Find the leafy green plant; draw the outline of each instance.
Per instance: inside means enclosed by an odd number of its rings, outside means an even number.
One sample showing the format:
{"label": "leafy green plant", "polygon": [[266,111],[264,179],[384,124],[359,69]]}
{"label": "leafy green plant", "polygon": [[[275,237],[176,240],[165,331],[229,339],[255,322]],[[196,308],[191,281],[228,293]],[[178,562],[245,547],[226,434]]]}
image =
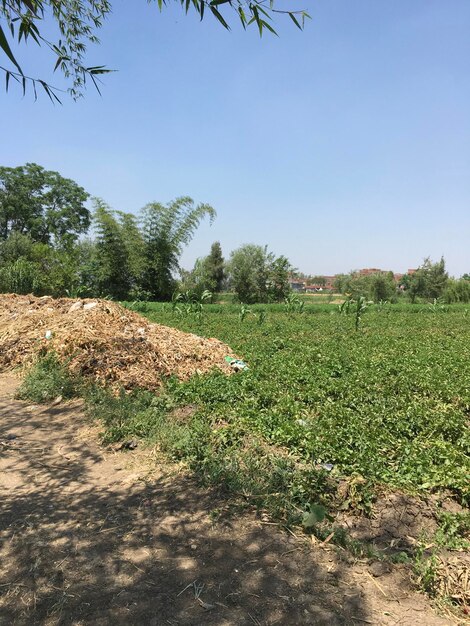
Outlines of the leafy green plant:
{"label": "leafy green plant", "polygon": [[328,515],[326,507],[320,504],[311,503],[308,510],[303,514],[302,521],[302,526],[306,529],[312,529],[322,522],[326,519],[332,522],[333,518]]}
{"label": "leafy green plant", "polygon": [[441,299],[435,298],[434,298],[432,304],[431,302],[428,306],[428,310],[433,313],[435,314],[440,313],[444,313],[448,311],[448,307],[444,305]]}
{"label": "leafy green plant", "polygon": [[239,318],[241,322],[244,322],[247,316],[252,313],[252,310],[246,305],[242,303],[240,307],[239,314]]}
{"label": "leafy green plant", "polygon": [[352,306],[354,301],[352,298],[351,294],[344,294],[346,295],[346,299],[339,305],[338,306],[338,310],[341,315],[349,315],[352,309]]}
{"label": "leafy green plant", "polygon": [[418,550],[418,551],[415,557],[413,568],[414,575],[417,586],[432,597],[436,595],[438,580],[438,560],[435,554],[428,555],[423,545]]}
{"label": "leafy green plant", "polygon": [[71,376],[67,370],[66,366],[60,362],[54,353],[50,352],[38,360],[36,364],[28,371],[24,379],[17,392],[17,398],[38,403],[44,403],[49,402],[59,397],[63,399],[68,399],[76,396],[79,392],[79,381]]}
{"label": "leafy green plant", "polygon": [[128,303],[123,303],[125,307],[131,310],[141,313],[145,313],[149,311],[149,304],[147,301],[137,300],[132,301],[134,302]]}
{"label": "leafy green plant", "polygon": [[188,404],[198,400],[208,418],[232,413],[250,432],[259,434],[267,441],[287,448],[293,453],[332,464],[345,476],[362,475],[369,485],[352,499],[351,508],[369,508],[374,484],[381,483],[425,493],[432,489],[451,489],[460,500],[466,501],[470,494],[467,477],[469,467],[466,453],[470,441],[466,425],[468,418],[468,364],[470,360],[470,328],[462,316],[463,307],[454,304],[444,316],[419,315],[421,308],[409,304],[390,305],[390,314],[380,316],[372,305],[368,310],[368,333],[346,334],[328,305],[307,305],[302,316],[285,316],[285,304],[262,306],[269,314],[262,325],[253,324],[247,334],[245,325],[235,323],[236,318],[246,320],[254,314],[250,307],[232,305],[212,306],[207,310],[201,325],[196,326],[192,316],[174,317],[160,305],[151,305],[150,319],[226,341],[251,367],[243,376],[199,378],[184,384],[178,392],[190,394]]}
{"label": "leafy green plant", "polygon": [[354,298],[349,294],[345,294],[349,297],[339,306],[339,313],[342,315],[348,315],[352,313],[354,314],[355,323],[355,327],[356,333],[359,329],[363,314],[364,314],[371,303],[363,296],[357,296]]}
{"label": "leafy green plant", "polygon": [[380,313],[386,312],[390,312],[390,302],[387,300],[379,300],[376,305],[376,311]]}
{"label": "leafy green plant", "polygon": [[356,332],[358,331],[363,315],[367,309],[369,304],[365,297],[361,296],[358,296],[355,301],[354,305],[355,323],[355,328]]}
{"label": "leafy green plant", "polygon": [[97,385],[91,385],[85,389],[84,394],[89,414],[93,417],[99,419],[105,428],[103,435],[103,442],[108,443],[118,441],[128,436],[146,437],[150,435],[153,427],[148,410],[152,403],[154,396],[150,392],[138,391],[127,393],[123,390],[117,395]]}
{"label": "leafy green plant", "polygon": [[468,550],[470,547],[470,512],[454,513],[442,511],[438,516],[438,520],[439,526],[436,532],[434,541],[438,546],[453,550]]}
{"label": "leafy green plant", "polygon": [[204,311],[204,303],[210,302],[214,295],[208,290],[204,290],[201,294],[189,290],[184,292],[174,292],[172,299],[172,310],[174,314],[188,316],[193,315],[200,321]]}
{"label": "leafy green plant", "polygon": [[266,320],[266,312],[263,308],[263,310],[259,311],[257,321],[258,325],[262,325]]}
{"label": "leafy green plant", "polygon": [[304,305],[305,305],[304,301],[299,298],[295,293],[290,293],[284,300],[285,305],[285,309],[288,314],[293,313],[302,313],[304,310]]}

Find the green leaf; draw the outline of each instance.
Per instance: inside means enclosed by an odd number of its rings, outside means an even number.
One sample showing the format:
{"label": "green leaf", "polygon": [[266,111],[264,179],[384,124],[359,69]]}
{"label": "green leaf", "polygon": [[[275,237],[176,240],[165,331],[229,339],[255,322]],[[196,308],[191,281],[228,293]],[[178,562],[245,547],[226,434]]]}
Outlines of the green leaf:
{"label": "green leaf", "polygon": [[240,20],[244,29],[246,28],[247,20],[246,15],[244,12],[242,7],[240,6],[238,9]]}
{"label": "green leaf", "polygon": [[95,67],[91,67],[85,68],[85,71],[93,75],[97,75],[111,73],[117,71],[115,70],[108,69],[104,66],[93,66]]}
{"label": "green leaf", "polygon": [[214,16],[215,16],[222,25],[222,26],[228,30],[230,30],[230,28],[228,24],[220,13],[214,6],[210,5],[209,6],[209,7]]}
{"label": "green leaf", "polygon": [[21,74],[23,74],[22,70],[20,66],[16,60],[11,50],[2,28],[0,27],[0,47],[6,55],[15,66]]}
{"label": "green leaf", "polygon": [[263,27],[267,28],[271,33],[277,36],[277,33],[273,27],[267,22],[263,20],[262,19],[262,23]]}
{"label": "green leaf", "polygon": [[317,524],[323,521],[327,515],[327,511],[325,507],[321,505],[315,504],[310,504],[310,511],[304,513],[302,523],[303,527],[308,529],[313,527]]}
{"label": "green leaf", "polygon": [[302,26],[297,19],[293,13],[289,13],[289,16],[296,26],[301,30],[302,30]]}
{"label": "green leaf", "polygon": [[60,55],[57,59],[56,63],[54,67],[54,69],[53,71],[55,72],[61,63],[63,59]]}
{"label": "green leaf", "polygon": [[33,3],[29,0],[22,0],[22,3],[36,16],[37,16],[37,12],[35,7]]}

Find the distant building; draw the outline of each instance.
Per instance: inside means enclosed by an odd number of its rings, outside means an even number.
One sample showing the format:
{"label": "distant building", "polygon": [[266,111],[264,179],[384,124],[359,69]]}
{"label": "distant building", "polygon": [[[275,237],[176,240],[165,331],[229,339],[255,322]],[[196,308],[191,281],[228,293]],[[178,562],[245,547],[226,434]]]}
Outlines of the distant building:
{"label": "distant building", "polygon": [[305,286],[305,291],[308,293],[313,293],[318,292],[329,291],[333,290],[333,284],[336,276],[323,276],[324,283],[320,284],[310,284]]}
{"label": "distant building", "polygon": [[[292,290],[298,292],[313,293],[329,291],[334,291],[334,283],[338,275],[325,276],[321,275],[325,282],[321,284],[307,284],[307,282],[299,279],[292,278],[288,281]],[[399,285],[405,275],[401,273],[395,273],[390,270],[385,270],[378,268],[363,268],[352,273],[358,276],[370,276],[378,274],[386,275],[387,274],[393,274],[394,281]],[[412,276],[417,270],[415,269],[408,269],[407,274]]]}
{"label": "distant building", "polygon": [[369,276],[369,275],[385,273],[387,273],[382,270],[377,268],[369,268],[365,269],[361,269],[360,271],[359,269],[357,273],[362,276]]}
{"label": "distant building", "polygon": [[326,288],[320,285],[306,285],[305,289],[306,293],[314,293],[323,291]]}
{"label": "distant building", "polygon": [[305,291],[305,283],[300,281],[293,280],[289,280],[289,284],[291,289],[296,292],[301,292]]}
{"label": "distant building", "polygon": [[323,277],[325,281],[324,289],[331,290],[333,289],[333,285],[336,278],[336,275],[332,276],[323,276]]}

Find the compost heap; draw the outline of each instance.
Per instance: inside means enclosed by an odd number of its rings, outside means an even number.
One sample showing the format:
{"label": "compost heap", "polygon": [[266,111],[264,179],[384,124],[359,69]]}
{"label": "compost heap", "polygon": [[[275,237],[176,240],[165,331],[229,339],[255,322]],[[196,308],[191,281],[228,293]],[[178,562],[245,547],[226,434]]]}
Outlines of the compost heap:
{"label": "compost heap", "polygon": [[0,370],[6,370],[20,365],[33,363],[39,355],[53,350],[62,362],[66,362],[70,371],[100,382],[131,389],[139,387],[152,390],[161,386],[163,378],[171,376],[186,380],[195,374],[202,374],[217,368],[229,374],[232,370],[224,357],[235,356],[229,347],[217,339],[208,339],[150,322],[138,314],[110,301],[26,296],[2,294],[0,298]]}

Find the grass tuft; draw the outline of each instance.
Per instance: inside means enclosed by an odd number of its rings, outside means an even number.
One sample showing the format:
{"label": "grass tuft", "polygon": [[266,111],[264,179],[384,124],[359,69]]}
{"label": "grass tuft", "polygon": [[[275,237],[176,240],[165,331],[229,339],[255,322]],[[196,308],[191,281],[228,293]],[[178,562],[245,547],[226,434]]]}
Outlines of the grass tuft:
{"label": "grass tuft", "polygon": [[16,397],[22,400],[28,400],[37,403],[46,403],[55,399],[60,396],[64,399],[69,399],[75,397],[79,394],[79,382],[70,375],[64,364],[60,363],[57,357],[54,353],[49,353],[39,359],[36,363],[27,373],[22,383],[17,392]]}

